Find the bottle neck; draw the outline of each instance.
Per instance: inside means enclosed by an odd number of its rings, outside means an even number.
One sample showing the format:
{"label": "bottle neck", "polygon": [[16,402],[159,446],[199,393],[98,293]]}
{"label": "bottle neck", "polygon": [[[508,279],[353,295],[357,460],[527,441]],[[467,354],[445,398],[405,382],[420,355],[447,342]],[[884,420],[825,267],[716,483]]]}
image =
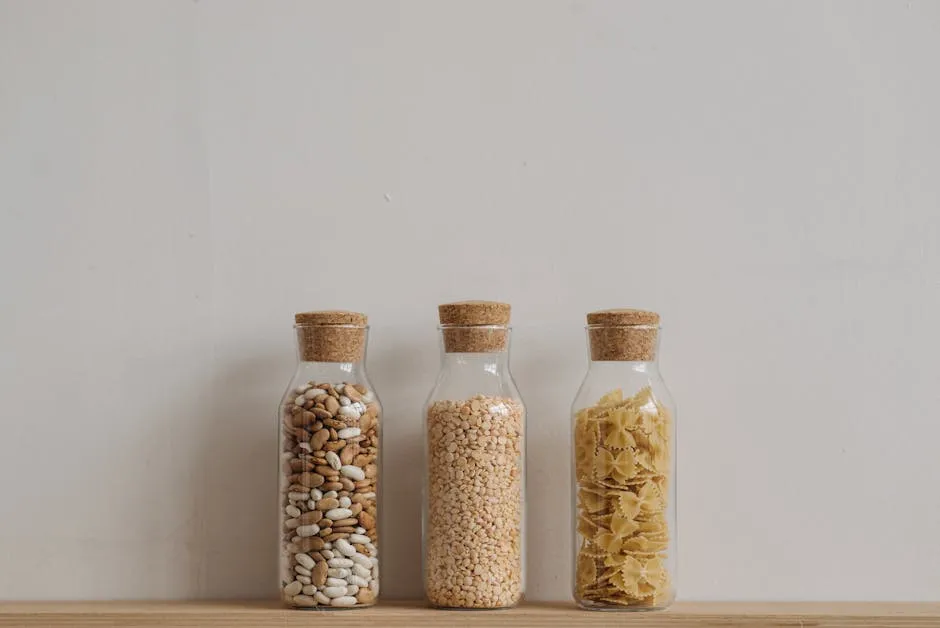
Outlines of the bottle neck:
{"label": "bottle neck", "polygon": [[327,382],[333,383],[347,381],[362,381],[365,372],[364,361],[345,362],[299,361],[296,375],[310,381]]}
{"label": "bottle neck", "polygon": [[613,373],[617,372],[622,373],[626,371],[634,372],[640,374],[659,375],[658,364],[657,360],[645,361],[612,361],[590,360],[589,365],[589,372],[595,374]]}

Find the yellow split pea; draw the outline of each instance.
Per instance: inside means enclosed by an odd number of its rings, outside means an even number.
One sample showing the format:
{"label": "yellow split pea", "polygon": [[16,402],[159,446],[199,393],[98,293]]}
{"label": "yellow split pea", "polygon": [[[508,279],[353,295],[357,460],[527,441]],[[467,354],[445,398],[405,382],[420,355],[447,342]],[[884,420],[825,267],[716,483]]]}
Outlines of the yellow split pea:
{"label": "yellow split pea", "polygon": [[425,585],[429,600],[434,606],[461,608],[500,608],[514,605],[522,595],[522,447],[524,415],[523,405],[514,399],[479,395],[470,399],[435,401],[427,411],[428,485],[428,519],[426,523]]}

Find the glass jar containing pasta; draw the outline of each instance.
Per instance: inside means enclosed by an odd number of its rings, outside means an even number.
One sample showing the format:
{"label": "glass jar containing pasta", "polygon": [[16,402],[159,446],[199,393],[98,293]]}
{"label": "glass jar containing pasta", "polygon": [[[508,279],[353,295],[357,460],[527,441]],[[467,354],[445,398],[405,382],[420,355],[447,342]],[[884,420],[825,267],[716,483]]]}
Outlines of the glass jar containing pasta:
{"label": "glass jar containing pasta", "polygon": [[621,308],[587,314],[587,330],[590,359],[588,371],[573,404],[574,441],[574,599],[581,608],[593,610],[653,610],[667,608],[675,598],[676,566],[675,407],[659,373],[657,354],[660,326],[658,313]]}

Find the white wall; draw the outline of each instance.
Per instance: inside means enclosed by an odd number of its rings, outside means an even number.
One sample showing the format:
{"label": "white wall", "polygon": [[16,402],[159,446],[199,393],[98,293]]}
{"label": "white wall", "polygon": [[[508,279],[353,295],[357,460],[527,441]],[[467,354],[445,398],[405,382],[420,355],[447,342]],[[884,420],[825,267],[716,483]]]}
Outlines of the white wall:
{"label": "white wall", "polygon": [[366,310],[373,321],[369,368],[386,406],[385,593],[419,596],[420,409],[437,369],[436,304],[453,299],[490,298],[511,301],[516,332],[512,365],[530,414],[529,597],[566,599],[569,588],[568,407],[585,369],[583,312],[616,305],[654,308],[664,315],[663,370],[680,405],[680,595],[686,599],[938,599],[940,581],[937,351],[940,340],[940,81],[940,4],[926,1],[515,2],[97,1],[0,0],[0,417],[0,598],[130,598],[271,596],[275,593],[274,407],[293,368],[293,312],[336,307]]}

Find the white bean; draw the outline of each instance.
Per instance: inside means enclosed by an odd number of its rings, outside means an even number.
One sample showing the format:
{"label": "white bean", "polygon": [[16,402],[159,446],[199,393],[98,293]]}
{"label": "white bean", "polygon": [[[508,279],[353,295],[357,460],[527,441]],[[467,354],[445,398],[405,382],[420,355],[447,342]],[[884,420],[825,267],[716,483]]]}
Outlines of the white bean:
{"label": "white bean", "polygon": [[335,555],[331,548],[326,548],[322,550],[320,550],[321,555],[326,559],[329,560],[329,559],[333,559]]}
{"label": "white bean", "polygon": [[311,607],[317,605],[317,601],[313,598],[309,596],[305,595],[295,595],[292,601],[298,606]]}
{"label": "white bean", "polygon": [[341,406],[350,406],[352,402],[351,399],[343,395],[341,395],[338,400]]}
{"label": "white bean", "polygon": [[329,567],[340,568],[351,568],[354,564],[353,560],[346,558],[335,557],[337,558],[331,558],[327,560]]}
{"label": "white bean", "polygon": [[352,406],[344,406],[339,408],[338,414],[348,418],[357,419],[361,418],[361,414],[358,409]]}
{"label": "white bean", "polygon": [[295,529],[300,526],[300,522],[297,518],[293,518],[285,521],[285,527],[288,529]]}
{"label": "white bean", "polygon": [[303,406],[306,402],[307,400],[304,395],[298,395],[295,399],[294,401],[295,405],[299,406]]}
{"label": "white bean", "polygon": [[351,585],[347,585],[347,595],[354,596],[358,593],[359,589],[359,586],[354,584],[349,584]]}
{"label": "white bean", "polygon": [[353,438],[361,435],[361,430],[357,427],[346,427],[348,428],[339,429],[337,433],[340,439],[344,439]]}
{"label": "white bean", "polygon": [[296,530],[297,534],[302,537],[310,537],[315,535],[319,533],[320,529],[317,524],[310,524],[297,527]]}
{"label": "white bean", "polygon": [[327,571],[327,576],[331,577],[343,579],[347,578],[350,574],[350,570],[345,568],[329,568]]}
{"label": "white bean", "polygon": [[302,514],[299,508],[293,505],[288,505],[285,509],[285,513],[291,518],[295,518],[300,516]]}
{"label": "white bean", "polygon": [[349,584],[356,585],[360,587],[364,587],[368,586],[368,582],[365,578],[358,576],[354,575],[350,575],[346,580]]}
{"label": "white bean", "polygon": [[337,539],[334,543],[335,549],[345,556],[349,557],[353,557],[357,555],[357,551],[349,542],[344,539]]}
{"label": "white bean", "polygon": [[295,555],[297,563],[308,569],[313,569],[315,562],[313,558],[308,555],[304,553],[299,553]]}
{"label": "white bean", "polygon": [[292,492],[288,492],[288,499],[291,501],[305,501],[308,499],[308,495],[306,493]]}
{"label": "white bean", "polygon": [[355,481],[361,481],[365,479],[365,474],[362,468],[353,465],[343,465],[340,470],[340,474]]}
{"label": "white bean", "polygon": [[352,513],[350,509],[346,508],[335,508],[327,511],[325,515],[328,519],[335,520],[339,520],[348,518],[352,517]]}
{"label": "white bean", "polygon": [[314,595],[315,598],[320,604],[329,605],[331,599],[322,593],[323,592],[318,591]]}
{"label": "white bean", "polygon": [[[325,453],[325,458],[330,467],[337,471],[342,467],[342,463],[339,457],[334,451],[329,451]],[[346,438],[341,436],[340,436],[340,438]]]}
{"label": "white bean", "polygon": [[354,564],[351,571],[355,575],[365,579],[371,579],[371,571],[363,566],[359,564]]}
{"label": "white bean", "polygon": [[370,538],[362,534],[351,534],[348,538],[348,542],[355,544],[366,544],[371,542]]}
{"label": "white bean", "polygon": [[351,560],[363,566],[371,569],[372,565],[370,558],[358,553],[356,553],[350,557]]}
{"label": "white bean", "polygon": [[294,565],[294,571],[299,574],[309,577],[312,577],[312,572],[304,567],[300,565]]}
{"label": "white bean", "polygon": [[283,591],[285,596],[292,597],[300,593],[302,589],[303,585],[298,581],[294,580],[284,587]]}
{"label": "white bean", "polygon": [[326,587],[321,590],[327,597],[331,598],[335,598],[340,597],[346,595],[346,586],[335,586],[333,587]]}
{"label": "white bean", "polygon": [[335,586],[337,587],[342,586],[347,586],[348,582],[344,579],[331,577],[328,577],[326,581],[326,585],[330,587]]}
{"label": "white bean", "polygon": [[317,587],[311,584],[307,584],[309,585],[304,586],[302,591],[304,595],[307,595],[312,596],[316,593],[317,589]]}
{"label": "white bean", "polygon": [[344,508],[350,508],[352,503],[350,498],[348,496],[344,496],[339,498],[339,507]]}
{"label": "white bean", "polygon": [[306,576],[302,575],[297,575],[295,579],[305,585],[309,585],[313,583],[312,582],[311,577]]}

